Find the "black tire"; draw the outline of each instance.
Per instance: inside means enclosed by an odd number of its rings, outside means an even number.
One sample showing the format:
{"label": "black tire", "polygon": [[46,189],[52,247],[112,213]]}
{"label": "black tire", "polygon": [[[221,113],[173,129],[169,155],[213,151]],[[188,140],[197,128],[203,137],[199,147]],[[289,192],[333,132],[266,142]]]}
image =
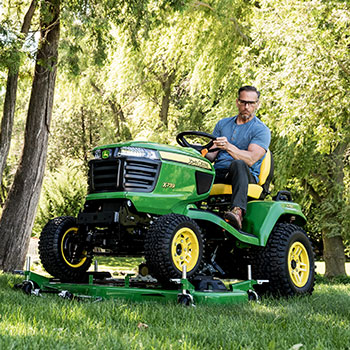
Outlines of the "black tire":
{"label": "black tire", "polygon": [[91,264],[93,256],[84,249],[81,238],[78,234],[78,230],[75,218],[71,217],[57,217],[46,224],[41,234],[39,244],[39,253],[42,264],[46,271],[54,277],[64,281],[70,281],[74,282],[79,281],[84,277],[85,273],[89,268]]}
{"label": "black tire", "polygon": [[169,214],[160,217],[152,224],[147,234],[145,244],[145,256],[147,264],[150,268],[150,273],[161,282],[167,283],[171,278],[180,278],[182,275],[182,267],[187,261],[187,277],[192,278],[198,275],[203,265],[204,246],[200,228],[195,221],[185,216],[176,214]]}
{"label": "black tire", "polygon": [[313,247],[305,231],[298,226],[287,223],[277,223],[271,233],[266,246],[255,251],[252,263],[252,267],[253,279],[268,279],[269,283],[256,286],[255,290],[260,294],[268,294],[287,297],[298,295],[305,295],[312,294],[314,287],[315,268]]}
{"label": "black tire", "polygon": [[190,295],[186,295],[180,294],[178,297],[178,304],[184,306],[188,307],[189,306],[193,305],[193,299]]}

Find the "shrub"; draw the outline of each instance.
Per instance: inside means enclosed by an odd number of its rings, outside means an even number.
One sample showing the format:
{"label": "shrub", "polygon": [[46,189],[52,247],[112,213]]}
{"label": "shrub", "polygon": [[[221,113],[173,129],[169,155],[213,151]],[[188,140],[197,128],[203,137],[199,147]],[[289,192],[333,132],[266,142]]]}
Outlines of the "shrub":
{"label": "shrub", "polygon": [[85,170],[82,166],[76,163],[69,163],[60,167],[57,171],[49,173],[45,178],[37,213],[33,229],[33,235],[38,236],[48,221],[55,217],[62,216],[76,216],[83,206],[87,190],[87,182]]}

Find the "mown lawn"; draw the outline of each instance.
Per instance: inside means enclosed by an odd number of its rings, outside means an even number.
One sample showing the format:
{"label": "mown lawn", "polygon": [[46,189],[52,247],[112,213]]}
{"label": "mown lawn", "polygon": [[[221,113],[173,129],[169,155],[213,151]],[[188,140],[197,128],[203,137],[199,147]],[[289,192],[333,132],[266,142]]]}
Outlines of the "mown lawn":
{"label": "mown lawn", "polygon": [[265,299],[259,304],[254,302],[236,306],[198,306],[194,308],[188,308],[173,304],[165,305],[154,303],[136,303],[120,300],[99,302],[97,303],[65,300],[53,295],[42,297],[29,296],[12,288],[15,283],[22,281],[22,277],[6,274],[0,274],[0,349],[85,349],[246,349],[350,349],[350,286],[348,278],[342,283],[327,284],[323,282],[317,284],[313,295],[309,297],[288,299]]}

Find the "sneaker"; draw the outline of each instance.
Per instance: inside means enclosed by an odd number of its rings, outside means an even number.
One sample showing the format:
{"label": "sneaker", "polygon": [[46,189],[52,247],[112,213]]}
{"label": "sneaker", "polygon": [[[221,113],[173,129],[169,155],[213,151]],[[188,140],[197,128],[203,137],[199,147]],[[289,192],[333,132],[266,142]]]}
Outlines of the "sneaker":
{"label": "sneaker", "polygon": [[242,209],[238,207],[234,207],[231,211],[225,212],[224,217],[231,225],[237,229],[241,230],[242,228]]}

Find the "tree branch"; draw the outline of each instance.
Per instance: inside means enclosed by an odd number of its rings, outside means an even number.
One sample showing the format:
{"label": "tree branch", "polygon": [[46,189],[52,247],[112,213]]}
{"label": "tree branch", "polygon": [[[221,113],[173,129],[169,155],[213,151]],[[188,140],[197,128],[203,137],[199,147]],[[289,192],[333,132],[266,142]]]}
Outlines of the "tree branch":
{"label": "tree branch", "polygon": [[308,190],[311,195],[317,202],[321,202],[322,200],[322,198],[321,197],[313,187],[312,185],[307,182],[307,180],[303,179],[302,182],[303,186]]}
{"label": "tree branch", "polygon": [[[230,20],[228,21],[232,22],[236,31],[246,43],[250,43],[251,41],[249,37],[245,34],[243,32],[241,28],[241,26],[238,22],[236,18],[232,17],[228,19]],[[207,8],[213,12],[217,17],[219,17],[217,12],[213,7],[206,3],[201,1],[195,1],[194,4],[195,7],[202,7],[200,6]]]}
{"label": "tree branch", "polygon": [[26,14],[25,15],[22,26],[21,31],[23,34],[27,35],[29,31],[32,19],[33,16],[36,8],[37,2],[37,0],[33,0],[30,5]]}

